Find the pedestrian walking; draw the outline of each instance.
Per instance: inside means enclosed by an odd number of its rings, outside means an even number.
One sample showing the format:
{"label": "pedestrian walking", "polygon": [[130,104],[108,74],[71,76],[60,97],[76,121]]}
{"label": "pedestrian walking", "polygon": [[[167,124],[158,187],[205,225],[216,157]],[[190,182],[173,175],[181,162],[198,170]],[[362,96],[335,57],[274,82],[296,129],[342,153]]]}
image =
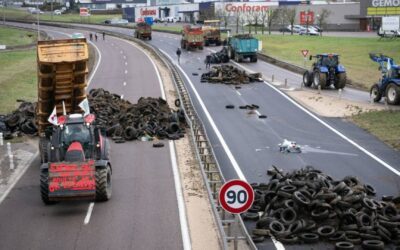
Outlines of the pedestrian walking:
{"label": "pedestrian walking", "polygon": [[91,32],[89,35],[90,39],[91,42],[93,38],[93,34]]}
{"label": "pedestrian walking", "polygon": [[96,43],[98,38],[96,32],[95,34],[95,39]]}
{"label": "pedestrian walking", "polygon": [[211,58],[212,58],[210,54],[208,55],[207,55],[205,60],[206,68],[206,69],[210,69],[211,63]]}
{"label": "pedestrian walking", "polygon": [[103,42],[105,39],[105,32],[103,30],[102,34]]}
{"label": "pedestrian walking", "polygon": [[176,52],[178,59],[178,64],[180,64],[180,61],[181,51],[179,47]]}

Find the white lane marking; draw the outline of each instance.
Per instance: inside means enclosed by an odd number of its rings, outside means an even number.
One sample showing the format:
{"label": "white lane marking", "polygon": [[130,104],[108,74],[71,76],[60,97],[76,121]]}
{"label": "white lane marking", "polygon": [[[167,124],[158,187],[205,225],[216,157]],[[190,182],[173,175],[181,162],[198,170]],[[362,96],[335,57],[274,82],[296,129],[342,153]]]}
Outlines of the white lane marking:
{"label": "white lane marking", "polygon": [[89,205],[88,210],[86,216],[84,220],[84,225],[87,225],[90,221],[91,216],[94,206],[94,202],[91,202]]}
{"label": "white lane marking", "polygon": [[234,169],[241,180],[247,181],[237,162],[229,148],[222,135],[216,125],[199,94],[188,76],[182,68],[176,63],[174,59],[169,56],[166,52],[160,49],[160,51],[166,55],[180,70],[183,74],[187,80],[193,91],[208,120],[217,136],[220,142],[232,164]]}
{"label": "white lane marking", "polygon": [[243,95],[238,91],[236,89],[236,93],[240,96]]}
{"label": "white lane marking", "polygon": [[120,54],[123,54],[123,51],[121,49]]}
{"label": "white lane marking", "polygon": [[[265,84],[273,89],[294,105],[310,116],[323,125],[336,134],[340,137],[348,142],[373,159],[383,166],[397,175],[400,176],[400,172],[389,164],[384,161],[377,156],[370,152],[366,149],[349,138],[342,133],[325,122],[305,108],[295,101],[289,97],[283,92],[268,82],[264,81]],[[254,73],[255,72],[251,70],[246,67],[239,64],[235,62],[233,62],[233,63],[246,70],[252,73]]]}
{"label": "white lane marking", "polygon": [[126,56],[124,54],[123,58],[126,59]]}
{"label": "white lane marking", "polygon": [[127,74],[128,72],[126,69],[124,73]]}
{"label": "white lane marking", "polygon": [[123,82],[123,86],[126,86],[128,84],[125,82]]}
{"label": "white lane marking", "polygon": [[[221,144],[226,154],[230,160],[233,167],[238,176],[241,180],[247,181],[237,162],[220,132],[211,116],[206,107],[204,103],[190,79],[183,69],[164,51],[160,49],[159,49],[162,53],[166,55],[180,70],[183,74],[187,80],[193,91],[208,120],[211,125]],[[272,237],[271,237],[273,243],[278,250],[283,250],[285,249],[282,243],[276,240]]]}
{"label": "white lane marking", "polygon": [[181,228],[183,244],[183,249],[187,250],[191,249],[191,244],[188,226],[186,218],[186,214],[184,201],[182,191],[182,187],[179,174],[179,170],[178,169],[174,142],[170,140],[169,143],[170,154],[173,172],[175,187],[177,199],[179,214],[181,224]]}
{"label": "white lane marking", "polygon": [[[183,243],[183,249],[188,250],[192,249],[188,225],[187,222],[186,212],[184,202],[182,191],[182,186],[180,180],[178,167],[177,166],[175,149],[173,141],[169,141],[169,146],[174,179],[176,195],[178,206],[179,218],[180,222],[182,239]],[[149,55],[141,48],[134,43],[126,40],[120,39],[120,40],[130,44],[137,48],[139,50],[146,55],[151,62],[156,72],[159,83],[162,98],[166,100],[166,96],[161,76],[157,67],[155,63]]]}
{"label": "white lane marking", "polygon": [[129,65],[127,64],[129,63],[125,62],[125,66]]}
{"label": "white lane marking", "polygon": [[9,180],[9,184],[10,182],[11,184],[6,190],[0,197],[0,204],[1,204],[11,191],[17,183],[27,170],[28,168],[37,157],[38,157],[39,153],[38,150],[25,164],[21,164],[23,165],[17,167],[15,171],[17,173],[14,180]]}

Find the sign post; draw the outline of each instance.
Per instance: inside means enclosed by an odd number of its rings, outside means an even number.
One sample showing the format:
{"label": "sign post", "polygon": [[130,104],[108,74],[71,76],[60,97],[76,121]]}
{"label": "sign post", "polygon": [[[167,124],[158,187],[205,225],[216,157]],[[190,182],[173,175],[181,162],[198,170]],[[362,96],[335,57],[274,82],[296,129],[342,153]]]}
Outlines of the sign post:
{"label": "sign post", "polygon": [[240,214],[247,211],[252,205],[254,201],[254,191],[252,187],[246,182],[238,179],[234,179],[227,182],[222,186],[219,192],[219,202],[224,210],[235,215],[234,250],[238,249],[238,236],[239,218]]}
{"label": "sign post", "polygon": [[301,52],[304,58],[304,67],[306,67],[307,56],[309,52],[309,50],[301,50]]}

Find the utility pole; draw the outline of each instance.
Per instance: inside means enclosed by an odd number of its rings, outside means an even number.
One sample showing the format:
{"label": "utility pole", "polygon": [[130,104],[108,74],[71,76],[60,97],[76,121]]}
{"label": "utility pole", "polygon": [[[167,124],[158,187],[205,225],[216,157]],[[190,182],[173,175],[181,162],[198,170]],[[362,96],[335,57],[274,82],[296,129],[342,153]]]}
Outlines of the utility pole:
{"label": "utility pole", "polygon": [[51,0],[51,20],[53,20],[53,0]]}
{"label": "utility pole", "polygon": [[40,23],[39,19],[40,11],[39,7],[38,2],[36,2],[37,12],[37,38],[39,42],[40,38]]}
{"label": "utility pole", "polygon": [[5,12],[6,4],[6,0],[3,0],[2,3],[2,7],[3,11],[2,9],[3,15],[3,23],[5,26]]}

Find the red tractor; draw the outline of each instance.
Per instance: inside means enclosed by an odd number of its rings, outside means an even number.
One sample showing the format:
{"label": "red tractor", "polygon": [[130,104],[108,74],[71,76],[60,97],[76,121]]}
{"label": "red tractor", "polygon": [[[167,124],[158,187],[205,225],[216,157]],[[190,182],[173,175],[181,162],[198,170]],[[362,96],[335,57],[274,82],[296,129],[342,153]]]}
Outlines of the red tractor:
{"label": "red tractor", "polygon": [[43,147],[48,151],[41,154],[46,156],[42,160],[40,182],[41,198],[45,204],[51,204],[61,200],[66,200],[89,199],[99,201],[106,201],[110,199],[112,191],[111,180],[112,169],[109,157],[109,145],[108,141],[94,124],[95,117],[92,113],[84,117],[79,113],[58,117],[58,126],[48,127],[46,133],[49,139],[47,146]]}
{"label": "red tractor", "polygon": [[186,26],[183,26],[181,42],[181,48],[184,49],[189,50],[192,48],[198,48],[203,51],[204,42],[203,31],[201,27],[193,27],[189,25],[184,25]]}

